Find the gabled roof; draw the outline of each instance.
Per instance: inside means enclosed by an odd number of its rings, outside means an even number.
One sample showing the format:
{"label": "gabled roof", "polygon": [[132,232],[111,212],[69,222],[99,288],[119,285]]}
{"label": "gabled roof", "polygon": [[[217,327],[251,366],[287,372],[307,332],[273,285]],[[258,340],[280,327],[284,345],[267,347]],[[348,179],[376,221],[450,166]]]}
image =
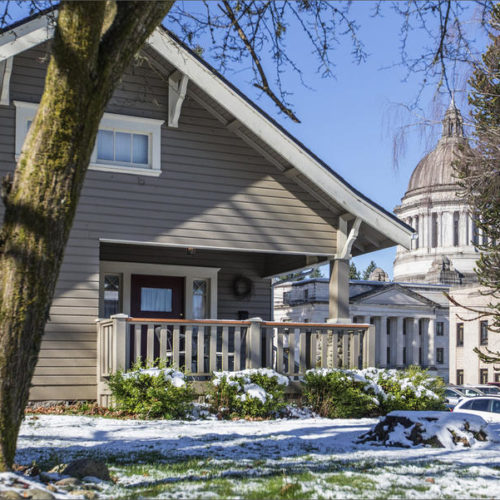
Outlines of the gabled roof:
{"label": "gabled roof", "polygon": [[396,291],[425,305],[435,308],[442,307],[442,305],[429,299],[415,291],[396,283],[387,283],[387,284],[376,286],[372,289],[362,293],[350,297],[350,303],[366,303],[367,299],[376,297],[381,298],[382,296],[390,293]]}
{"label": "gabled roof", "polygon": [[[335,214],[344,216],[353,223],[357,217],[362,221],[358,237],[352,249],[353,256],[399,244],[410,249],[413,230],[395,216],[358,191],[289,133],[206,62],[194,53],[173,34],[163,27],[158,27],[147,42],[152,49],[191,80],[196,88],[190,90],[193,97],[207,105],[220,120],[269,159],[284,173],[312,194]],[[0,62],[48,40],[53,34],[53,27],[48,13],[44,12],[37,16],[25,19],[0,32]],[[203,100],[196,96],[197,88],[204,92]]]}

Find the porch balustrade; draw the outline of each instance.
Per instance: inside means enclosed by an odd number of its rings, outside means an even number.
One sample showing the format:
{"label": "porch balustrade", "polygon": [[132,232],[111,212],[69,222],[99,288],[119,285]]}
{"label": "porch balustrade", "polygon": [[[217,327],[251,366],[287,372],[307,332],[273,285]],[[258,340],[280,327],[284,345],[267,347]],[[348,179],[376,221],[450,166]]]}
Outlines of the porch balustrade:
{"label": "porch balustrade", "polygon": [[310,368],[319,367],[360,368],[375,365],[375,332],[373,324],[337,324],[281,322],[262,321],[259,317],[244,321],[214,320],[139,319],[120,314],[97,322],[98,338],[98,397],[101,404],[107,404],[109,393],[106,382],[107,377],[118,370],[128,370],[135,361],[152,361],[158,358],[165,361],[167,365],[186,369],[195,380],[207,380],[213,371],[237,371],[242,369],[268,367],[295,380]]}

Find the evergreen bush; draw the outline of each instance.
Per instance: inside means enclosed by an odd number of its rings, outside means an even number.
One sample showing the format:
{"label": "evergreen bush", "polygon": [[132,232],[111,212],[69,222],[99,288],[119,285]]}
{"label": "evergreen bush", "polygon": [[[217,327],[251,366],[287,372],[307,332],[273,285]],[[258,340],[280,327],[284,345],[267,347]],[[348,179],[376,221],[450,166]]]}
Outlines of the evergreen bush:
{"label": "evergreen bush", "polygon": [[370,368],[362,370],[320,369],[309,370],[304,377],[304,396],[305,402],[315,412],[324,417],[335,418],[354,418],[384,415],[394,410],[421,410],[426,411],[445,410],[444,401],[444,382],[439,377],[432,377],[424,370],[414,365],[404,370],[382,369]]}
{"label": "evergreen bush", "polygon": [[132,369],[126,372],[120,371],[110,376],[108,384],[111,390],[116,407],[121,410],[136,414],[144,418],[184,419],[191,409],[195,393],[190,384],[187,380],[185,374],[173,368],[167,368],[158,360],[154,362],[156,366],[143,364],[139,362],[133,365]]}
{"label": "evergreen bush", "polygon": [[217,414],[219,418],[269,418],[277,416],[284,407],[284,390],[288,383],[288,378],[270,369],[249,369],[235,372],[214,372],[211,382],[207,399],[213,412]]}

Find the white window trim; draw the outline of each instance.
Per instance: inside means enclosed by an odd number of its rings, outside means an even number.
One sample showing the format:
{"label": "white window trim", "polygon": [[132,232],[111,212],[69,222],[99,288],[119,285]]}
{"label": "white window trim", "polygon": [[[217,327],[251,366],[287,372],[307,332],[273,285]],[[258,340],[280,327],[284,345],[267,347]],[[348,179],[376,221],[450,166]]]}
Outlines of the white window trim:
{"label": "white window trim", "polygon": [[[109,129],[134,133],[140,133],[150,135],[149,148],[150,166],[146,167],[124,166],[117,164],[103,164],[97,162],[97,151],[95,147],[89,165],[89,169],[94,170],[116,173],[123,173],[150,176],[161,176],[161,127],[164,121],[155,119],[109,113],[104,114],[99,126],[100,129]],[[39,104],[20,101],[12,101],[16,107],[16,124],[15,153],[16,161],[19,157],[27,134],[27,122],[35,117]]]}
{"label": "white window trim", "polygon": [[[100,281],[99,293],[102,294],[105,274],[122,274],[122,296],[121,301],[124,314],[130,315],[131,283],[131,274],[142,274],[160,276],[176,276],[185,278],[185,293],[184,297],[185,311],[185,319],[192,319],[193,313],[192,303],[193,285],[193,280],[208,279],[210,284],[208,315],[208,319],[217,319],[217,278],[220,268],[216,268],[195,266],[185,266],[109,261],[100,261]],[[104,297],[99,297],[100,307]]]}

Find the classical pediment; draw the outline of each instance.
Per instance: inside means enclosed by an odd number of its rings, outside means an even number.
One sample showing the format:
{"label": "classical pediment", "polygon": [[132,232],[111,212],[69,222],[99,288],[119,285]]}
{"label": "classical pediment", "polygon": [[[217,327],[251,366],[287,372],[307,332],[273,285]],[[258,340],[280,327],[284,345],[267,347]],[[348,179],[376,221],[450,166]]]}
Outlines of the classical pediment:
{"label": "classical pediment", "polygon": [[440,307],[440,304],[434,302],[414,291],[397,284],[389,284],[386,286],[380,287],[378,286],[374,289],[350,298],[351,303],[375,304],[386,305],[396,305],[401,306],[405,305],[410,306],[424,306]]}

